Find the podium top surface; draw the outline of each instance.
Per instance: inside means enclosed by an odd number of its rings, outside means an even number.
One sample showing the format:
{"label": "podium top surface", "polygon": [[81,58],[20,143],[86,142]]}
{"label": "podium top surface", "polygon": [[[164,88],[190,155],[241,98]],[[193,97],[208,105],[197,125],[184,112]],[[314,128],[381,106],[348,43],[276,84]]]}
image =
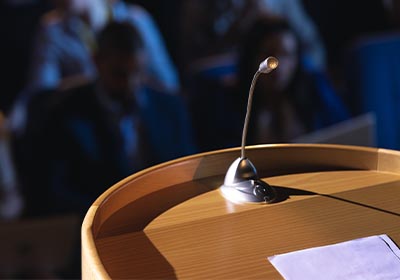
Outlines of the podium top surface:
{"label": "podium top surface", "polygon": [[281,144],[249,147],[247,154],[256,167],[260,176],[271,185],[276,186],[281,200],[273,204],[236,204],[224,199],[219,190],[228,167],[240,154],[239,149],[223,150],[191,156],[162,164],[132,175],[113,186],[97,199],[88,212],[82,227],[82,254],[83,278],[180,279],[281,279],[280,275],[268,261],[266,257],[297,250],[336,243],[377,234],[388,234],[396,244],[400,244],[400,152],[381,149],[334,145]]}

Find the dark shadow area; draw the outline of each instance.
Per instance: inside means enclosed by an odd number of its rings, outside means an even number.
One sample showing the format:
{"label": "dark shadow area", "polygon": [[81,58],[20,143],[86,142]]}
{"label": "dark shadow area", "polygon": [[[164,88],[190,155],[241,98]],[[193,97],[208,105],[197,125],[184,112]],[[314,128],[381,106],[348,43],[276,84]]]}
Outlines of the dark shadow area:
{"label": "dark shadow area", "polygon": [[393,215],[398,216],[400,216],[400,213],[398,213],[380,208],[363,203],[347,199],[333,195],[327,194],[323,194],[310,191],[303,190],[294,188],[278,186],[271,186],[276,190],[277,194],[277,200],[273,203],[277,203],[282,202],[288,199],[292,196],[316,195],[329,198],[359,206],[368,208],[374,210]]}
{"label": "dark shadow area", "polygon": [[388,214],[394,215],[396,216],[400,216],[400,213],[398,213],[383,209],[369,205],[346,199],[331,195],[323,194],[318,194],[318,195],[338,200],[344,202],[349,203],[363,207],[382,212]]}
{"label": "dark shadow area", "polygon": [[[80,271],[80,263],[75,263],[75,259],[80,259],[79,232],[81,222],[79,217],[72,215],[56,216],[37,219],[22,219],[17,221],[5,222],[0,222],[0,279],[79,279]],[[67,271],[72,265],[76,265],[73,272]]]}
{"label": "dark shadow area", "polygon": [[317,193],[293,188],[277,186],[270,186],[272,187],[276,190],[277,196],[276,200],[272,203],[277,203],[282,202],[288,199],[292,196],[296,196],[313,195],[317,195]]}

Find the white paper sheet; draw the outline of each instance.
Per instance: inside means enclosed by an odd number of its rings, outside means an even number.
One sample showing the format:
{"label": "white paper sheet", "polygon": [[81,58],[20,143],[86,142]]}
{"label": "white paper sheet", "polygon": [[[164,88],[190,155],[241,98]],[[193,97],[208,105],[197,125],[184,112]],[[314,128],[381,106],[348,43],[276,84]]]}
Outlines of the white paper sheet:
{"label": "white paper sheet", "polygon": [[400,280],[400,250],[387,235],[377,235],[353,240],[331,245],[302,250],[274,256],[268,257],[269,260],[285,279],[294,280],[306,280],[320,279],[328,280],[332,279],[371,280]]}

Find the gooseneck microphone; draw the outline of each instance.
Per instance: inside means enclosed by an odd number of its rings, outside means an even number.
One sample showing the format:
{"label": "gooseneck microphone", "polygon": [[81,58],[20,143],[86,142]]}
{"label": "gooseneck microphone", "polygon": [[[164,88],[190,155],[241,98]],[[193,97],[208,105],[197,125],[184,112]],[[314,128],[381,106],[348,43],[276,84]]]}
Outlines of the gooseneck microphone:
{"label": "gooseneck microphone", "polygon": [[252,105],[253,95],[256,82],[260,74],[263,73],[267,74],[274,70],[274,69],[278,67],[278,60],[274,57],[268,57],[268,58],[261,62],[258,70],[255,74],[252,80],[249,92],[246,115],[242,134],[241,151],[241,158],[245,158],[245,147],[247,134],[251,111]]}
{"label": "gooseneck microphone", "polygon": [[224,182],[220,189],[225,198],[235,202],[264,202],[271,203],[275,201],[277,195],[275,189],[270,186],[265,182],[259,179],[256,169],[249,159],[246,158],[245,151],[246,140],[251,111],[253,95],[256,82],[259,76],[263,73],[269,73],[278,67],[278,60],[274,57],[269,57],[263,61],[262,61],[252,80],[250,88],[245,119],[242,136],[241,149],[241,156],[232,163],[226,174]]}

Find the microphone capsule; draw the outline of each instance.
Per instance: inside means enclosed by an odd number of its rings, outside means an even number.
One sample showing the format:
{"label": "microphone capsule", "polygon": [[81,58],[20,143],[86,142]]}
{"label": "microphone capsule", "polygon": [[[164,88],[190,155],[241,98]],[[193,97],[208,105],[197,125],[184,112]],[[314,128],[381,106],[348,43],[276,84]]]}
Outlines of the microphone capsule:
{"label": "microphone capsule", "polygon": [[262,61],[261,64],[259,66],[258,72],[264,73],[268,73],[272,71],[276,68],[277,68],[279,63],[278,59],[272,56],[271,56]]}

